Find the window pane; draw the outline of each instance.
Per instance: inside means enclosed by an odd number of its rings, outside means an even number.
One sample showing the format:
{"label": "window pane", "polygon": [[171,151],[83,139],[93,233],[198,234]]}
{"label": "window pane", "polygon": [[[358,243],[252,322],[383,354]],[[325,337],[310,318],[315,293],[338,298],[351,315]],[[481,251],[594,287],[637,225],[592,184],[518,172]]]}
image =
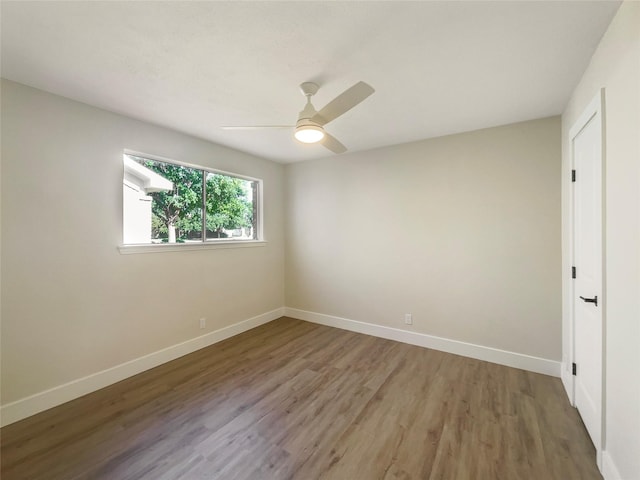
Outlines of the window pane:
{"label": "window pane", "polygon": [[129,155],[124,155],[124,175],[123,186],[124,216],[123,231],[125,244],[138,243],[180,243],[194,241],[202,241],[202,198],[203,172],[200,170]]}
{"label": "window pane", "polygon": [[253,182],[235,177],[213,173],[206,173],[206,239],[228,238],[239,239],[256,239],[255,208],[255,194],[257,182]]}
{"label": "window pane", "polygon": [[217,239],[246,240],[258,240],[258,191],[260,180],[247,180],[233,176],[132,155],[125,154],[123,158],[124,166],[123,191],[123,244],[178,243],[213,241]]}

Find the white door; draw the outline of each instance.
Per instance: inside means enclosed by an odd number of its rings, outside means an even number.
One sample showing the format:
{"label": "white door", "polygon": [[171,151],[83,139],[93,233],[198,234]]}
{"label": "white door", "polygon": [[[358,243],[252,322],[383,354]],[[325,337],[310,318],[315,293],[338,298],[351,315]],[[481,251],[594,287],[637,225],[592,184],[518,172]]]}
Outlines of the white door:
{"label": "white door", "polygon": [[602,278],[603,274],[602,241],[602,145],[602,103],[600,94],[570,131],[572,158],[575,180],[573,184],[573,256],[575,271],[573,294],[573,327],[575,375],[575,403],[599,455],[602,447],[603,365],[603,303]]}

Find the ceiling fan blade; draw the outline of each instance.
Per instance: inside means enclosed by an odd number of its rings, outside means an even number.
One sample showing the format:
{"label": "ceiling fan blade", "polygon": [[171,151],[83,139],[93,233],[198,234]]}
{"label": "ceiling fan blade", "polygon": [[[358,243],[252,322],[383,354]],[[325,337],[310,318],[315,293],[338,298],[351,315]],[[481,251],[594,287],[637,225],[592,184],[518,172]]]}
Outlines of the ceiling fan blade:
{"label": "ceiling fan blade", "polygon": [[327,124],[356,106],[376,91],[371,86],[364,82],[360,81],[339,95],[318,112],[311,120],[321,125]]}
{"label": "ceiling fan blade", "polygon": [[347,148],[340,142],[334,137],[329,134],[325,130],[325,135],[323,139],[319,142],[326,148],[337,154],[346,152]]}
{"label": "ceiling fan blade", "polygon": [[276,129],[293,128],[296,126],[290,125],[256,125],[252,126],[222,126],[221,128],[224,130],[246,130],[267,129]]}

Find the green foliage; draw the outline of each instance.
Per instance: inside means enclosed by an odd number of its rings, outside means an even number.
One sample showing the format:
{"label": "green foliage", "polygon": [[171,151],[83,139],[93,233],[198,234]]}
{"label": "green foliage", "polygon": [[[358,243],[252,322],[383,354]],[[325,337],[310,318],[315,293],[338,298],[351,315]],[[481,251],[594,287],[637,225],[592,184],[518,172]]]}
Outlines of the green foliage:
{"label": "green foliage", "polygon": [[245,227],[250,227],[252,223],[252,206],[246,197],[247,194],[243,186],[248,182],[236,178],[215,174],[208,174],[206,182],[206,226],[208,231],[220,232],[224,229],[233,229]]}
{"label": "green foliage", "polygon": [[153,192],[149,194],[153,199],[152,208],[153,216],[152,225],[154,236],[159,237],[163,234],[168,234],[169,229],[174,228],[180,233],[199,229],[201,224],[199,212],[202,201],[202,172],[197,170],[177,165],[146,160],[143,165],[172,182],[175,188],[171,191]]}
{"label": "green foliage", "polygon": [[140,162],[147,168],[157,173],[172,182],[174,186],[173,191],[152,192],[148,194],[153,198],[152,209],[152,231],[155,238],[167,238],[172,227],[176,233],[176,240],[200,236],[202,229],[202,200],[203,174],[207,175],[206,180],[206,227],[208,232],[214,232],[219,236],[224,236],[223,229],[233,229],[252,226],[252,204],[247,198],[249,182],[236,178],[218,174],[206,173],[201,170],[155,161],[145,160]]}

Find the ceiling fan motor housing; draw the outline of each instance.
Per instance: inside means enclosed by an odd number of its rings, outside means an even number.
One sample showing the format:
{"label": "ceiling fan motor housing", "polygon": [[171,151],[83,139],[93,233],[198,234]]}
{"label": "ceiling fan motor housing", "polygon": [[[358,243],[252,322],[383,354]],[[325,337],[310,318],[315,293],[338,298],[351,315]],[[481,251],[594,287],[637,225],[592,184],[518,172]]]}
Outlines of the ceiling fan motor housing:
{"label": "ceiling fan motor housing", "polygon": [[315,83],[309,82],[300,84],[300,88],[307,100],[305,107],[299,114],[294,133],[295,138],[304,143],[315,143],[323,139],[325,135],[324,128],[318,123],[311,119],[318,114],[311,102],[311,97],[317,92],[318,87]]}

